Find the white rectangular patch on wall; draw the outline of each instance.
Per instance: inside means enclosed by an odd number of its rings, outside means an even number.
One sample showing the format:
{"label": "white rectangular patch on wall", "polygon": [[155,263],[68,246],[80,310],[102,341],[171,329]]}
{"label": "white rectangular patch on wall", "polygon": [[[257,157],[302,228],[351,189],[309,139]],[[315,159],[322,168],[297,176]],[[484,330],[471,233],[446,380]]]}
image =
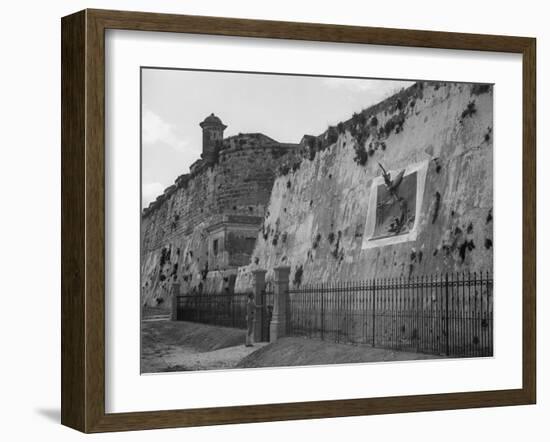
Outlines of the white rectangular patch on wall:
{"label": "white rectangular patch on wall", "polygon": [[362,245],[362,249],[367,249],[401,243],[415,240],[417,236],[423,201],[424,190],[429,160],[426,160],[406,167],[388,171],[372,180],[366,221]]}

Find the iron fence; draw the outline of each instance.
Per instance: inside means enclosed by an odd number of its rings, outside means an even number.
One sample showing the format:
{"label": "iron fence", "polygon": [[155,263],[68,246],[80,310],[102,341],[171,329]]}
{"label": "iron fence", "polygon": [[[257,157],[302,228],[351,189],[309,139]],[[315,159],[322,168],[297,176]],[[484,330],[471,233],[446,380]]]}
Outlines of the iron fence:
{"label": "iron fence", "polygon": [[247,328],[246,319],[246,307],[248,295],[247,293],[240,294],[228,293],[218,294],[181,295],[177,297],[177,303],[176,320],[195,322],[206,324],[245,329]]}
{"label": "iron fence", "polygon": [[493,352],[493,276],[488,273],[445,274],[407,278],[376,279],[354,283],[347,282],[310,285],[288,291],[288,330],[290,335],[312,337],[334,342],[369,344],[375,347],[452,356],[491,356]]}
{"label": "iron fence", "polygon": [[[246,304],[250,293],[238,293],[228,292],[221,294],[216,294],[196,293],[177,296],[176,305],[176,320],[186,321],[214,325],[245,329],[247,328],[246,314],[247,312]],[[270,281],[266,283],[264,292],[262,294],[261,311],[262,325],[262,341],[269,341],[269,326],[272,315],[274,302],[274,294],[273,283]]]}

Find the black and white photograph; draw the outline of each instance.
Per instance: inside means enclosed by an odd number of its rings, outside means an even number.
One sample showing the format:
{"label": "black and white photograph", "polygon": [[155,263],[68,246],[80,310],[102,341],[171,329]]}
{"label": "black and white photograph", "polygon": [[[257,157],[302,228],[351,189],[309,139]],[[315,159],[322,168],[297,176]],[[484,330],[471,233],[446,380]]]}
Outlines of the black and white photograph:
{"label": "black and white photograph", "polygon": [[493,86],[489,84],[214,71],[144,67],[141,72],[141,373],[146,373],[402,361],[426,359],[493,357]]}
{"label": "black and white photograph", "polygon": [[550,28],[544,2],[498,3],[464,0],[452,8],[434,0],[382,2],[222,1],[24,0],[4,3],[2,33],[4,64],[0,72],[3,99],[2,224],[2,418],[0,441],[112,441],[331,442],[343,438],[407,442],[548,441],[550,385],[541,374],[550,371],[550,323],[544,314],[550,307],[550,233],[549,174],[550,118]]}

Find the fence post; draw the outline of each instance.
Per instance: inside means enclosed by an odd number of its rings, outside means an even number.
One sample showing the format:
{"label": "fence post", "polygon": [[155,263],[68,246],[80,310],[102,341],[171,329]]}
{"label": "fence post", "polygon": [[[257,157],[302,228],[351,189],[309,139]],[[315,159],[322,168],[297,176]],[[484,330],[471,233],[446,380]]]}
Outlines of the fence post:
{"label": "fence post", "polygon": [[446,273],[445,278],[445,286],[446,308],[446,314],[445,319],[446,327],[445,325],[446,331],[446,355],[449,356],[449,302],[449,288],[448,273]]}
{"label": "fence post", "polygon": [[266,299],[265,298],[265,278],[266,270],[257,269],[252,271],[253,279],[253,283],[254,303],[259,307],[256,307],[253,322],[253,341],[258,342],[262,341],[262,332]]}
{"label": "fence post", "polygon": [[286,266],[274,268],[274,306],[272,318],[270,325],[270,342],[274,342],[279,338],[285,336],[287,331],[287,304],[289,284],[290,267]]}
{"label": "fence post", "polygon": [[170,293],[171,291],[171,321],[175,321],[178,320],[178,297],[180,293],[180,284],[175,282],[171,285]]}
{"label": "fence post", "polygon": [[324,340],[324,328],[325,330],[324,322],[324,318],[325,314],[324,309],[324,301],[326,285],[322,284],[321,284],[320,288],[321,302],[321,340]]}
{"label": "fence post", "polygon": [[373,303],[372,304],[372,347],[375,347],[375,338],[376,322],[375,324],[376,318],[376,281],[377,280],[373,279],[372,288]]}

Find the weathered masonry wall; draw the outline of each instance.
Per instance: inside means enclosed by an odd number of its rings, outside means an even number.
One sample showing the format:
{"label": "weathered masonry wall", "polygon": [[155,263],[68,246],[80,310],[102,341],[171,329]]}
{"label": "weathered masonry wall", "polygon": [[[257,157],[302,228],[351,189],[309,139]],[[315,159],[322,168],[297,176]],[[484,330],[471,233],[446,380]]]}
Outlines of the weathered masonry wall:
{"label": "weathered masonry wall", "polygon": [[[267,278],[271,280],[275,266],[286,265],[291,267],[290,286],[323,281],[350,281],[370,278],[405,277],[451,271],[492,270],[493,226],[493,95],[491,86],[447,83],[418,83],[412,87],[357,115],[310,142],[310,149],[301,162],[276,179],[262,230],[258,236],[251,264],[238,270],[237,291],[250,288],[250,271],[256,268],[268,269]],[[364,237],[369,212],[377,208],[369,206],[371,185],[381,174],[379,163],[388,171],[400,171],[416,163],[424,166],[425,177],[414,239],[374,247]]]}
{"label": "weathered masonry wall", "polygon": [[[180,282],[183,291],[199,288],[206,291],[220,290],[229,279],[222,270],[213,272],[208,266],[208,227],[222,221],[225,215],[263,218],[279,165],[297,146],[281,144],[260,134],[243,134],[223,140],[223,145],[217,154],[216,164],[209,165],[201,159],[194,164],[190,175],[183,175],[145,210],[142,217],[141,283],[142,291],[142,302],[155,305],[165,302],[172,282]],[[245,251],[240,245],[235,255],[239,265],[246,264],[242,258]]]}

